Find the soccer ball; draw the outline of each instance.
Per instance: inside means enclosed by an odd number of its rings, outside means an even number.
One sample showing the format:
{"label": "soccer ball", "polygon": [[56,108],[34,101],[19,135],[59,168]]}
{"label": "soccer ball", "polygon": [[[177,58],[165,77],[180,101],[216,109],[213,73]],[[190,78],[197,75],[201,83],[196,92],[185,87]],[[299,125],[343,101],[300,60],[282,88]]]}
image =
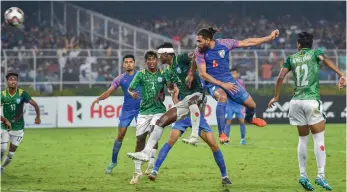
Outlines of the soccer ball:
{"label": "soccer ball", "polygon": [[4,15],[5,21],[8,24],[14,27],[19,27],[24,21],[24,12],[19,8],[15,7],[11,7],[6,11]]}

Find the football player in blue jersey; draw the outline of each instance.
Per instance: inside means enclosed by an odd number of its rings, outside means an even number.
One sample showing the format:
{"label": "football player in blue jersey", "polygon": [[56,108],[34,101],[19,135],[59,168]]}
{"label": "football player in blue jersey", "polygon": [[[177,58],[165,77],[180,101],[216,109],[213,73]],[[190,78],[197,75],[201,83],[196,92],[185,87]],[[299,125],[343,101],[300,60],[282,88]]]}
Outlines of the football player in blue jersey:
{"label": "football player in blue jersey", "polygon": [[[123,139],[132,120],[137,118],[139,112],[141,99],[133,99],[127,91],[130,84],[135,76],[137,72],[135,69],[135,57],[131,54],[123,56],[123,67],[126,72],[116,77],[113,81],[109,89],[100,95],[97,99],[92,102],[92,107],[100,101],[106,99],[119,87],[121,87],[124,93],[124,101],[119,119],[118,131],[118,135],[114,143],[112,154],[112,160],[105,170],[105,174],[111,174],[113,169],[117,164],[117,160],[119,151],[122,145]],[[138,88],[137,92],[140,92],[140,88]]]}
{"label": "football player in blue jersey", "polygon": [[249,38],[244,40],[224,39],[214,39],[213,36],[217,31],[212,28],[199,30],[196,37],[197,45],[195,52],[196,62],[200,76],[205,80],[207,89],[210,95],[216,99],[218,103],[217,104],[216,111],[219,134],[221,143],[229,142],[229,139],[224,132],[226,121],[225,116],[226,112],[227,100],[229,98],[238,103],[246,107],[245,121],[260,127],[266,126],[266,122],[262,119],[253,117],[255,113],[256,104],[252,98],[244,88],[236,82],[234,78],[230,75],[229,58],[229,52],[235,48],[256,46],[274,39],[279,36],[279,30],[275,30],[268,36],[260,38]]}

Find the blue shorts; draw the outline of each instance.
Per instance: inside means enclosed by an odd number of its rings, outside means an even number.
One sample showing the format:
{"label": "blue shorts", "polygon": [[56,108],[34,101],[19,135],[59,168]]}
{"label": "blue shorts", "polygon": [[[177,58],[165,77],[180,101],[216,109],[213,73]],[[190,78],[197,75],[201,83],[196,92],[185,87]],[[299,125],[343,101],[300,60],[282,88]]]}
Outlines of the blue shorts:
{"label": "blue shorts", "polygon": [[[186,129],[192,126],[191,119],[189,116],[186,118],[176,122],[173,124],[171,129],[173,129],[180,130],[182,135],[186,130]],[[206,120],[202,114],[200,117],[199,136],[201,131],[208,132],[212,132],[212,131],[211,127],[207,124]]]}
{"label": "blue shorts", "polygon": [[219,88],[224,90],[227,94],[228,98],[229,98],[237,103],[242,105],[246,101],[249,96],[248,92],[244,89],[241,85],[231,78],[227,78],[222,82],[229,83],[227,82],[234,83],[235,83],[235,87],[236,85],[239,89],[239,91],[235,93],[230,92],[232,91],[227,91],[223,88],[219,86],[211,84],[208,84],[205,86],[209,94],[214,98],[215,98],[214,95],[215,91],[219,89]]}
{"label": "blue shorts", "polygon": [[235,102],[234,102],[230,99],[228,99],[227,106],[226,115],[226,119],[228,120],[232,120],[234,115],[238,119],[244,119],[245,117],[245,107]]}
{"label": "blue shorts", "polygon": [[135,117],[135,120],[137,120],[137,117],[139,113],[139,109],[133,110],[126,110],[122,109],[121,112],[119,119],[119,123],[118,128],[127,128],[130,124]]}

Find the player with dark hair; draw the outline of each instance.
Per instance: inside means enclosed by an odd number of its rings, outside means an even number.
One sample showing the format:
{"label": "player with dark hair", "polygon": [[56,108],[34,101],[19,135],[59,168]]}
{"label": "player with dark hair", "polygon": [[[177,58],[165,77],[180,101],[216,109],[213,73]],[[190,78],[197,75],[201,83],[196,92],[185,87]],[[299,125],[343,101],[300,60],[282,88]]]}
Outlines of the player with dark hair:
{"label": "player with dark hair", "polygon": [[325,172],[326,154],[324,141],[325,127],[325,117],[320,99],[319,79],[320,65],[321,61],[328,67],[338,74],[342,83],[345,79],[344,74],[335,66],[333,62],[324,55],[323,51],[316,49],[317,50],[312,49],[313,39],[313,35],[306,32],[300,32],[297,37],[297,44],[298,52],[292,55],[288,56],[280,71],[276,84],[275,95],[273,99],[272,98],[267,107],[271,108],[279,99],[281,86],[285,77],[289,71],[292,71],[294,80],[294,95],[289,106],[289,120],[291,125],[297,126],[299,136],[298,149],[298,159],[300,174],[299,182],[303,188],[309,191],[314,191],[314,189],[308,178],[306,170],[307,160],[307,151],[308,137],[311,131],[314,143],[314,152],[316,157],[318,172],[315,183],[327,190],[332,190],[332,187],[330,186],[325,178]]}
{"label": "player with dark hair", "polygon": [[[166,109],[165,105],[163,104],[165,95],[164,94],[164,87],[166,83],[166,79],[162,71],[158,69],[158,60],[157,53],[153,51],[147,51],[145,54],[145,60],[147,68],[142,70],[136,74],[129,87],[128,92],[134,99],[138,99],[139,95],[136,89],[141,86],[141,92],[142,96],[141,101],[139,114],[136,127],[136,139],[137,137],[136,150],[134,151],[138,152],[144,149],[146,142],[146,138],[148,134],[152,132],[154,126],[156,121],[165,113]],[[142,161],[138,160],[134,160],[135,164],[135,172],[132,179],[131,178],[130,184],[136,184],[142,175],[141,167]],[[148,158],[153,159],[155,158],[156,150],[158,147],[157,141],[148,155]],[[154,161],[151,160],[146,171],[146,175],[150,173],[154,165]]]}
{"label": "player with dark hair", "polygon": [[[198,132],[200,136],[210,147],[217,165],[219,166],[222,177],[222,184],[225,185],[231,184],[231,182],[227,175],[226,168],[223,155],[213,137],[212,130],[206,121],[202,112],[206,102],[206,98],[204,94],[204,90],[201,84],[200,79],[197,73],[193,73],[191,67],[196,67],[193,60],[193,64],[190,63],[193,59],[193,54],[185,53],[177,55],[174,54],[174,50],[172,45],[168,43],[165,43],[157,48],[159,55],[162,64],[167,64],[168,66],[164,72],[169,83],[177,85],[178,90],[173,91],[171,95],[175,105],[164,114],[160,118],[157,122],[144,150],[139,153],[128,153],[128,156],[132,158],[144,161],[148,161],[148,155],[155,143],[158,142],[162,135],[164,127],[176,122],[172,127],[170,134],[169,140],[161,149],[152,172],[149,176],[149,180],[155,180],[160,167],[165,159],[167,155],[182,133],[189,127],[198,126]],[[197,141],[194,134],[195,134],[193,129],[192,131],[194,135],[185,140],[194,145]]]}
{"label": "player with dark hair", "polygon": [[212,28],[204,29],[199,30],[196,37],[197,45],[198,46],[195,51],[196,61],[199,73],[202,78],[206,83],[206,87],[210,95],[214,97],[217,101],[216,113],[217,117],[218,128],[220,136],[220,143],[228,142],[229,139],[224,132],[226,121],[225,116],[226,112],[227,98],[231,99],[237,103],[246,107],[246,114],[245,118],[246,122],[253,124],[260,127],[266,126],[266,122],[259,118],[254,118],[256,105],[253,99],[243,87],[236,82],[234,78],[230,76],[229,57],[228,57],[230,50],[239,47],[249,47],[254,46],[273,40],[279,35],[279,31],[275,30],[268,36],[260,38],[250,38],[240,41],[232,39],[213,39],[213,36],[217,31]]}
{"label": "player with dark hair", "polygon": [[8,125],[8,122],[2,120],[1,127],[1,160],[3,159],[3,155],[6,153],[9,140],[10,144],[9,150],[7,156],[2,165],[1,169],[2,173],[5,166],[6,167],[12,160],[18,147],[20,144],[24,136],[24,127],[25,125],[23,115],[24,117],[24,104],[29,103],[35,108],[36,116],[35,121],[36,125],[41,123],[40,116],[40,110],[37,104],[30,96],[27,92],[17,87],[18,81],[18,73],[8,73],[6,76],[8,88],[5,90],[1,91],[1,106],[2,104],[4,118],[5,118],[10,122],[11,126]]}
{"label": "player with dark hair", "polygon": [[[240,126],[241,139],[240,142],[241,145],[246,145],[245,134],[246,136],[246,127],[244,122],[245,112],[245,107],[233,101],[232,99],[228,98],[227,103],[226,122],[225,132],[228,138],[229,136],[230,138],[230,127],[235,114],[235,116],[238,119]],[[231,74],[237,83],[243,87],[245,90],[245,85],[242,79],[239,78],[239,73],[237,68],[233,68],[229,71],[231,71]]]}
{"label": "player with dark hair", "polygon": [[116,77],[113,81],[109,89],[100,95],[97,99],[92,102],[92,107],[100,101],[106,99],[119,87],[121,87],[124,93],[124,101],[119,119],[118,130],[118,135],[114,143],[112,153],[112,158],[111,162],[107,167],[105,171],[106,174],[111,174],[113,169],[117,164],[117,160],[119,151],[122,145],[122,142],[127,131],[128,126],[129,126],[133,119],[137,120],[136,119],[138,115],[140,106],[140,99],[133,99],[127,91],[130,84],[133,79],[137,73],[135,69],[135,57],[131,54],[123,56],[123,68],[126,72]]}

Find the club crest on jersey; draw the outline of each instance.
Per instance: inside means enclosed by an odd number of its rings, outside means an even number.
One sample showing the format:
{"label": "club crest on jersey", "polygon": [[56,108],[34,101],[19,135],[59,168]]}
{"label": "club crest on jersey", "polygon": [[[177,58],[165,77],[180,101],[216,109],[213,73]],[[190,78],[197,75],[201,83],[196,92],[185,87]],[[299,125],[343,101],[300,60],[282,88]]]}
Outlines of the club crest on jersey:
{"label": "club crest on jersey", "polygon": [[219,56],[222,58],[226,57],[225,56],[225,51],[223,50],[219,50],[221,51],[218,51]]}
{"label": "club crest on jersey", "polygon": [[21,100],[21,98],[17,98],[16,101],[17,104],[20,104]]}
{"label": "club crest on jersey", "polygon": [[158,77],[158,82],[162,82],[163,81],[162,77]]}
{"label": "club crest on jersey", "polygon": [[177,66],[176,70],[180,75],[182,72],[182,70],[178,67]]}

